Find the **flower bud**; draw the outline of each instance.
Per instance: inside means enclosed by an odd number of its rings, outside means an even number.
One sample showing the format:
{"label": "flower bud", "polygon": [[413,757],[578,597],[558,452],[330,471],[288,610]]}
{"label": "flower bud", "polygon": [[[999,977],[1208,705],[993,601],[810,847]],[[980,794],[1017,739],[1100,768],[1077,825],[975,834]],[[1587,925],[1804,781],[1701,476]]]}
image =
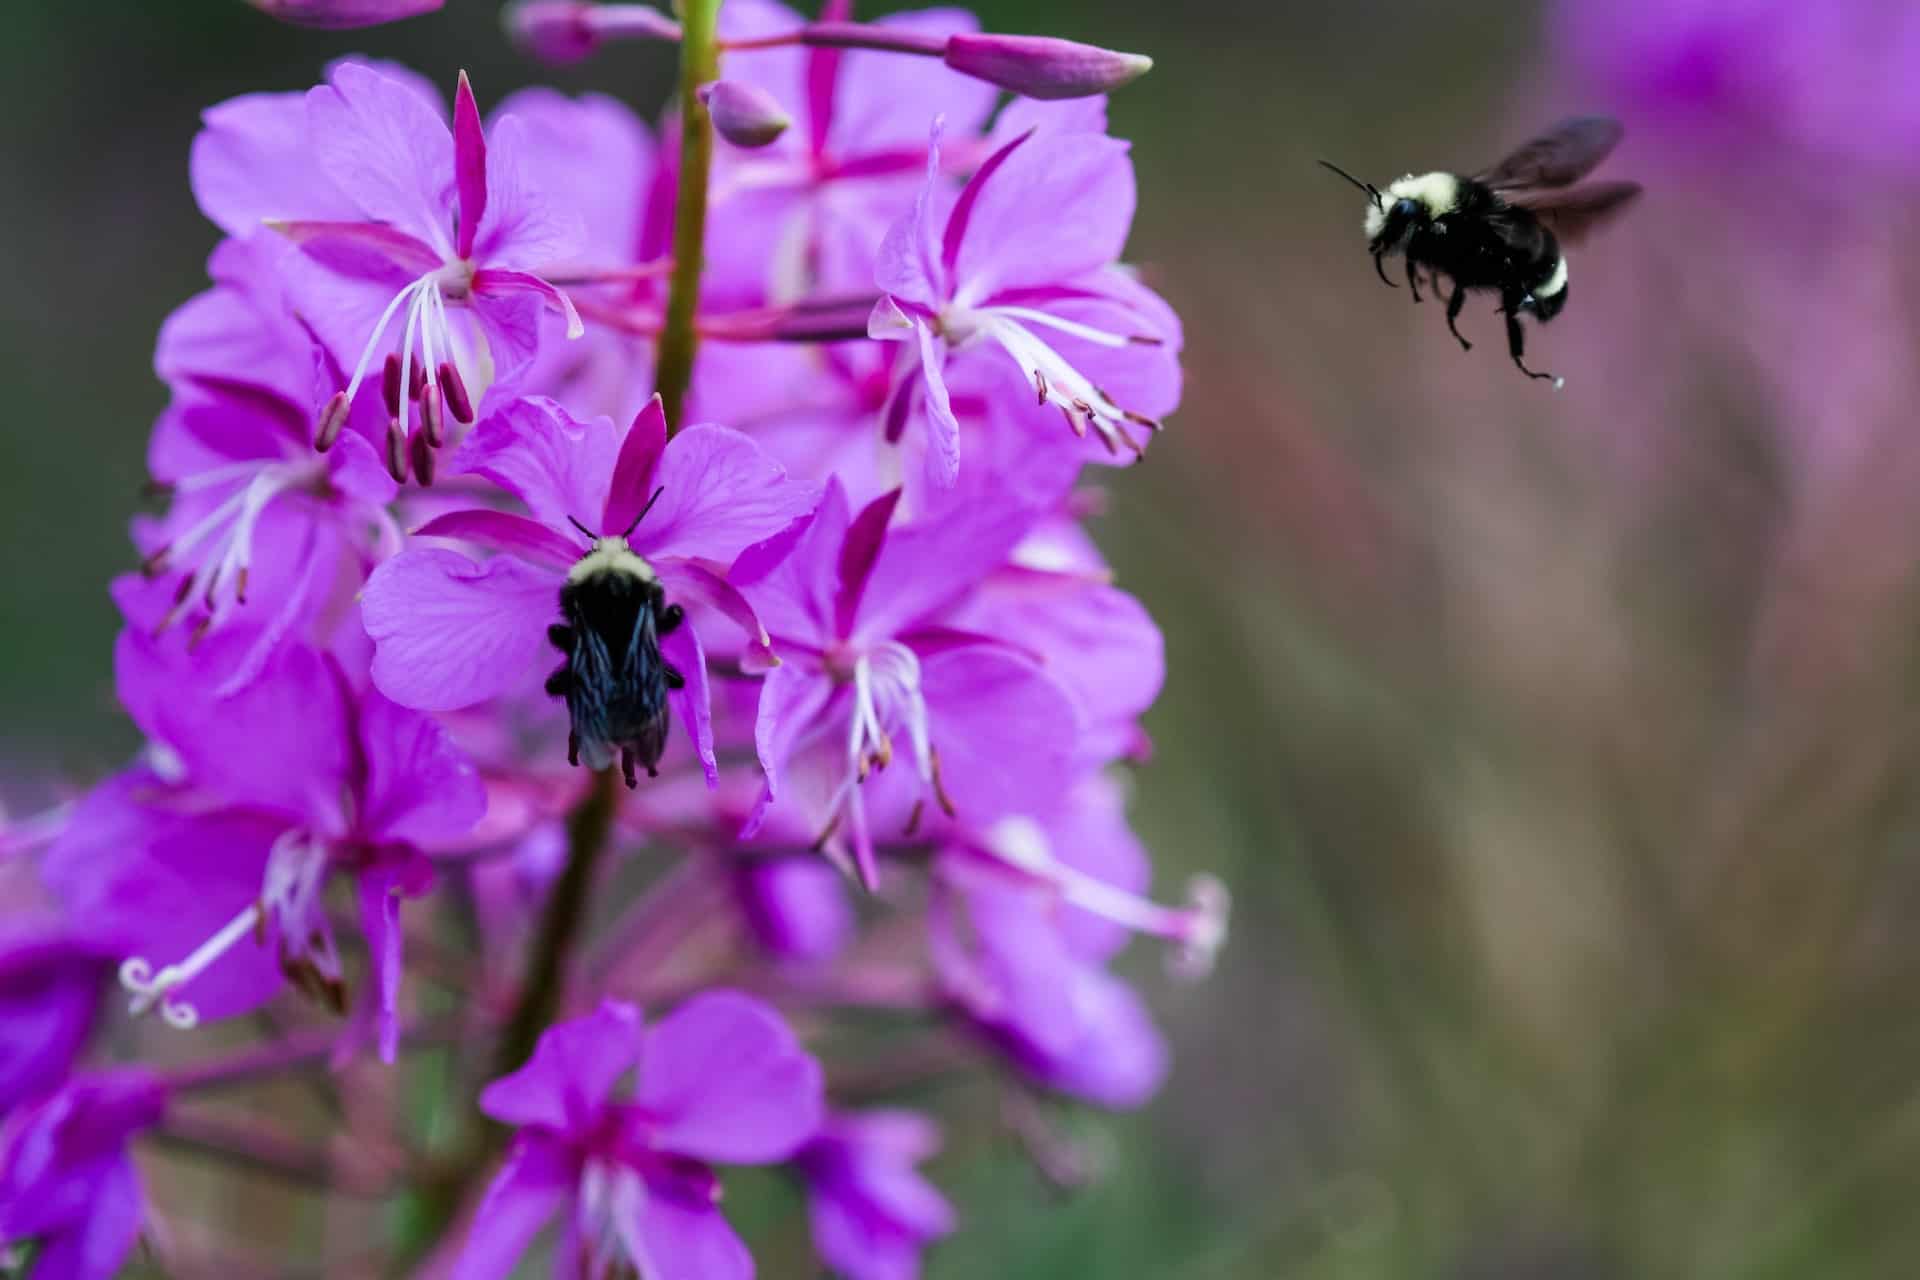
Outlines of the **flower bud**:
{"label": "flower bud", "polygon": [[1034,99],[1065,99],[1105,93],[1131,82],[1152,68],[1152,59],[1143,55],[1128,54],[1063,39],[1042,36],[957,33],[948,39],[943,58],[951,69]]}
{"label": "flower bud", "polygon": [[699,87],[698,97],[709,111],[716,131],[730,143],[743,148],[758,148],[772,143],[791,125],[791,119],[777,101],[762,89],[742,82],[721,80]]}
{"label": "flower bud", "polygon": [[416,16],[441,9],[445,0],[247,0],[257,9],[281,21],[300,26],[339,29],[366,27]]}
{"label": "flower bud", "polygon": [[651,39],[678,41],[681,37],[680,25],[656,9],[642,4],[595,4],[572,0],[525,0],[507,9],[504,20],[512,37],[535,56],[548,63],[565,64],[584,59],[608,39]]}

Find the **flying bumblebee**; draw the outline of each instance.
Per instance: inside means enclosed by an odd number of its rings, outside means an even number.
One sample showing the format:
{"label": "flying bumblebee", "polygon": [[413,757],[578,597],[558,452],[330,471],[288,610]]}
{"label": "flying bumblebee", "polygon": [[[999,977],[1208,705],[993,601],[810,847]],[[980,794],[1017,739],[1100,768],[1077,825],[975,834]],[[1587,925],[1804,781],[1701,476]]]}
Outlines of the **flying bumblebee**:
{"label": "flying bumblebee", "polygon": [[1600,164],[1619,142],[1624,131],[1617,121],[1602,116],[1567,119],[1484,171],[1468,176],[1439,171],[1402,177],[1381,190],[1322,160],[1326,167],[1368,194],[1364,225],[1377,274],[1392,287],[1383,260],[1394,252],[1403,255],[1413,300],[1419,303],[1422,270],[1437,296],[1442,296],[1442,277],[1452,282],[1446,313],[1449,330],[1467,351],[1473,346],[1456,327],[1468,290],[1498,292],[1513,363],[1529,377],[1563,385],[1563,380],[1526,366],[1520,315],[1530,313],[1543,324],[1562,312],[1568,297],[1568,269],[1562,246],[1575,245],[1623,211],[1642,192],[1638,183],[1615,181],[1573,185]]}

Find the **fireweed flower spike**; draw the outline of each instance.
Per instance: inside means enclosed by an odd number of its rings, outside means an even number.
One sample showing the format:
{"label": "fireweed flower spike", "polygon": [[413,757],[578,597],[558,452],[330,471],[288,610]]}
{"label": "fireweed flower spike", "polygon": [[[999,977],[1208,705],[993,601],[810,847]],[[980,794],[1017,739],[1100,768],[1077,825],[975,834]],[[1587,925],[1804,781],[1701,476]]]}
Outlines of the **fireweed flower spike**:
{"label": "fireweed flower spike", "polygon": [[126,948],[121,977],[135,1013],[157,1010],[178,1028],[253,1009],[289,980],[318,1002],[345,1013],[346,991],[323,893],[336,872],[350,878],[358,892],[362,927],[373,958],[371,1000],[381,1056],[390,1062],[397,1046],[401,958],[400,899],[425,893],[435,879],[429,852],[457,845],[482,816],[486,801],[479,777],[437,724],[352,681],[336,661],[305,647],[286,648],[245,690],[223,698],[214,691],[223,667],[252,642],[236,628],[189,657],[133,632],[122,633],[117,663],[120,692],[136,722],[180,763],[184,780],[172,787],[140,770],[90,796],[46,858],[45,875],[77,917],[95,921]]}
{"label": "fireweed flower spike", "polygon": [[35,1240],[39,1243],[31,1274],[67,1280],[107,1280],[116,1274],[135,1243],[144,1213],[138,1175],[127,1148],[132,1138],[162,1120],[167,1104],[166,1090],[157,1078],[141,1070],[125,1069],[78,1078],[45,1099],[0,1118],[0,1251]]}
{"label": "fireweed flower spike", "polygon": [[759,704],[755,741],[766,778],[763,798],[747,828],[750,835],[776,802],[793,806],[798,818],[818,830],[816,845],[851,869],[869,889],[878,884],[873,827],[910,831],[939,814],[999,811],[1050,791],[1067,769],[1079,724],[1071,698],[1031,657],[988,637],[954,630],[943,623],[974,582],[1005,558],[1030,516],[1020,509],[973,503],[935,521],[889,529],[899,491],[883,496],[854,516],[836,480],[791,555],[760,577],[743,572],[744,588],[775,639],[783,664],[767,676]]}
{"label": "fireweed flower spike", "polygon": [[489,385],[518,375],[537,349],[539,310],[549,306],[565,316],[570,339],[585,331],[569,297],[540,274],[577,257],[583,233],[578,220],[546,204],[522,177],[523,130],[509,117],[497,121],[488,137],[464,72],[458,83],[451,131],[417,86],[355,63],[342,63],[302,100],[284,94],[238,99],[213,110],[195,147],[194,181],[203,210],[232,235],[248,235],[264,223],[304,249],[313,269],[292,276],[288,293],[349,374],[347,386],[319,417],[318,444],[330,442],[334,422],[369,377],[380,384],[390,418],[387,456],[397,478],[411,466],[422,483],[432,479],[432,455],[456,424],[470,423]]}
{"label": "fireweed flower spike", "polygon": [[1039,129],[1017,137],[985,161],[938,226],[941,126],[937,121],[930,144],[926,184],[913,212],[888,231],[875,280],[885,293],[869,321],[873,338],[911,343],[912,360],[887,412],[888,430],[895,435],[916,402],[922,406],[930,436],[929,465],[940,483],[951,484],[960,470],[959,426],[945,377],[948,362],[974,351],[995,349],[1019,369],[1038,407],[1061,418],[1076,436],[1094,435],[1110,455],[1137,456],[1179,398],[1178,327],[1165,303],[1115,267],[1135,208],[1133,176],[1126,143],[1097,134]]}
{"label": "fireweed flower spike", "polygon": [[[607,1001],[592,1014],[548,1029],[525,1067],[492,1083],[480,1097],[482,1111],[519,1130],[512,1150],[479,1209],[454,1274],[456,1280],[496,1280],[509,1274],[536,1234],[557,1214],[564,1222],[552,1275],[602,1274],[622,1263],[649,1280],[751,1280],[753,1260],[720,1211],[721,1189],[713,1164],[767,1164],[785,1160],[816,1131],[823,1111],[821,1069],[773,1010],[742,994],[718,990],[694,997],[647,1030],[634,1006]],[[617,1086],[630,1072],[635,1077],[630,1093]]]}
{"label": "fireweed flower spike", "polygon": [[[455,710],[533,687],[553,662],[548,630],[560,621],[558,594],[575,564],[598,545],[616,543],[642,558],[662,583],[668,600],[688,609],[685,622],[660,638],[662,654],[685,678],[685,687],[668,694],[711,781],[717,782],[704,651],[695,628],[701,612],[728,616],[744,631],[763,666],[772,662],[765,630],[726,572],[744,550],[781,533],[810,509],[813,501],[757,443],[716,424],[690,426],[668,439],[661,404],[655,397],[624,431],[605,418],[577,422],[553,401],[520,400],[479,425],[453,460],[453,471],[489,480],[522,500],[528,515],[481,509],[447,512],[416,530],[416,537],[454,540],[504,553],[481,564],[451,548],[415,546],[377,568],[366,585],[365,623],[375,645],[373,680],[395,701],[424,710]],[[597,768],[611,762],[613,744],[582,740],[581,756]],[[631,533],[623,535],[655,492],[658,501]],[[597,539],[594,547],[583,541],[583,526]]]}

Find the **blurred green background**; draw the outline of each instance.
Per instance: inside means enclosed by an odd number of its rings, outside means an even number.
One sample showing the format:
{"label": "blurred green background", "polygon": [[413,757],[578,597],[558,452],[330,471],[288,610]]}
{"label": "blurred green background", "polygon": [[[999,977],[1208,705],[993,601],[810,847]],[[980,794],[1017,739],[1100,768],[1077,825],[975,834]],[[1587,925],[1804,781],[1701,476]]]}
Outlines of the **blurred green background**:
{"label": "blurred green background", "polygon": [[[1166,979],[1146,947],[1131,959],[1174,1040],[1177,1068],[1160,1099],[1139,1115],[1064,1120],[1107,1176],[1072,1194],[1052,1194],[982,1110],[937,1169],[967,1224],[934,1258],[935,1277],[1149,1277],[1169,1280],[1900,1277],[1920,1269],[1920,1041],[1911,912],[1916,900],[1914,526],[1912,202],[1900,193],[1837,197],[1803,236],[1742,219],[1821,177],[1740,156],[1753,185],[1674,178],[1612,236],[1575,259],[1571,307],[1530,349],[1570,382],[1557,397],[1513,373],[1484,306],[1463,323],[1482,345],[1462,356],[1431,307],[1379,287],[1362,252],[1354,195],[1311,164],[1323,155],[1380,182],[1409,168],[1475,167],[1565,110],[1594,109],[1531,3],[988,0],[984,22],[1152,53],[1156,71],[1113,99],[1113,131],[1135,139],[1142,204],[1130,253],[1186,318],[1187,401],[1145,466],[1117,475],[1098,537],[1168,632],[1170,680],[1149,722],[1158,755],[1137,779],[1137,820],[1160,861],[1162,896],[1203,868],[1234,888],[1233,936],[1215,975],[1195,986]],[[484,0],[394,28],[337,36],[283,29],[232,0],[11,5],[0,50],[4,310],[0,751],[11,779],[98,774],[134,745],[111,700],[109,575],[132,567],[123,525],[138,503],[144,436],[163,399],[148,362],[162,315],[200,287],[213,235],[189,197],[185,159],[200,107],[247,90],[308,86],[328,58],[358,50],[407,61],[444,85],[464,66],[488,101],[533,80],[619,92],[651,112],[669,86],[666,49],[619,49],[557,76],[515,55]],[[763,1275],[802,1276],[806,1264],[762,1244]],[[793,1212],[764,1204],[773,1240],[795,1240]]]}

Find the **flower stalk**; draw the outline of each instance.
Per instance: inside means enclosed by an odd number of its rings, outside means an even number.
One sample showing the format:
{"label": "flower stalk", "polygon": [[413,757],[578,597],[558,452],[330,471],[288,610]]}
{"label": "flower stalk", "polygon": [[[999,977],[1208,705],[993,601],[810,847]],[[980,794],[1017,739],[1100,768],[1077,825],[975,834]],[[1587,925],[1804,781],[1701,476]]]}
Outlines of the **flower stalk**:
{"label": "flower stalk", "polygon": [[658,351],[656,388],[663,401],[669,435],[683,426],[684,410],[698,345],[696,313],[704,261],[704,243],[713,142],[712,118],[699,90],[718,78],[717,24],[721,0],[685,0],[683,18],[679,94],[681,138],[673,240],[674,269],[670,281],[665,326]]}

